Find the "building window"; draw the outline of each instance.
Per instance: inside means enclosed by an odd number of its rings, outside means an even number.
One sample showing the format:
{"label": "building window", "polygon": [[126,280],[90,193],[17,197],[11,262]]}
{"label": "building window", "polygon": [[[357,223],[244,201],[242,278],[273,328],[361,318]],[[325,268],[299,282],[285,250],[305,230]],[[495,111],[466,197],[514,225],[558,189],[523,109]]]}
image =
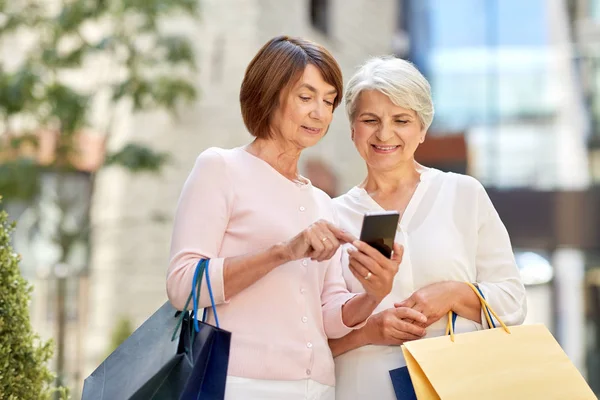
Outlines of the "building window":
{"label": "building window", "polygon": [[553,94],[551,82],[554,77],[547,64],[549,57],[549,31],[545,0],[531,0],[524,2],[517,0],[402,0],[400,22],[410,37],[410,46],[407,56],[429,79],[436,104],[436,115],[433,128],[442,131],[461,131],[476,125],[497,125],[498,120],[515,122],[546,121],[552,119],[556,109],[556,98]]}
{"label": "building window", "polygon": [[326,35],[329,33],[329,0],[310,0],[310,17],[312,26],[316,29],[322,33]]}

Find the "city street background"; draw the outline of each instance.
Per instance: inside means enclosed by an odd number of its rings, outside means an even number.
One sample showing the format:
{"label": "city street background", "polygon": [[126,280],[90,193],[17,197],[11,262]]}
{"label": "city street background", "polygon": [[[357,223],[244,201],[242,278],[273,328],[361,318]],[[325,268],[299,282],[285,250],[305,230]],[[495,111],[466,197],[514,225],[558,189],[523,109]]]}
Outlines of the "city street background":
{"label": "city street background", "polygon": [[[172,222],[181,187],[199,153],[212,146],[231,148],[251,141],[241,118],[238,97],[245,68],[259,48],[271,37],[282,34],[305,37],[326,46],[341,64],[345,82],[369,56],[392,54],[412,61],[431,82],[436,115],[426,140],[416,159],[427,166],[473,175],[484,184],[511,236],[517,261],[528,292],[528,323],[545,323],[596,393],[600,395],[600,0],[200,0],[192,6],[185,0],[153,0],[148,5],[171,5],[175,11],[163,14],[157,24],[137,27],[136,11],[135,1],[111,0],[102,18],[71,26],[83,1],[27,1],[21,6],[0,5],[0,26],[30,3],[44,4],[57,13],[45,32],[28,27],[23,15],[23,29],[0,29],[0,194],[11,219],[18,223],[13,246],[22,255],[21,270],[34,287],[30,314],[35,331],[57,343],[51,366],[71,389],[72,398],[79,398],[84,380],[119,343],[166,301],[165,283]],[[364,177],[365,168],[351,141],[343,103],[336,111],[330,130],[321,143],[305,152],[301,164],[303,174],[333,197],[347,191]],[[69,90],[60,98],[87,115],[72,126],[56,126],[12,106],[22,89],[36,98],[36,70],[20,76],[27,53],[38,41],[56,49],[55,54],[40,53],[40,58]],[[149,57],[130,63],[120,60],[119,44],[159,49]],[[55,162],[61,158],[61,133],[68,128],[77,153],[66,170]],[[44,42],[54,26],[61,26],[60,43]],[[34,136],[36,147],[20,143],[5,151],[15,139]],[[135,64],[152,65],[154,76],[134,69]],[[83,60],[73,49],[84,42]],[[165,36],[155,43],[150,34]],[[47,115],[45,107],[38,107],[39,115]]]}

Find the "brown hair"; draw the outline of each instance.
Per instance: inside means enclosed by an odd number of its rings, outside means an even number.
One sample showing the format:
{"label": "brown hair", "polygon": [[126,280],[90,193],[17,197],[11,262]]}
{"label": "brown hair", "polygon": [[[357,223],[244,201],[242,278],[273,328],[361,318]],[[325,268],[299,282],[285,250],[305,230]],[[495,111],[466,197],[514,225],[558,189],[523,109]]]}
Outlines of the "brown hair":
{"label": "brown hair", "polygon": [[281,92],[293,82],[300,77],[307,65],[311,64],[319,69],[325,81],[336,89],[337,93],[333,106],[334,110],[339,104],[343,94],[343,80],[341,70],[337,62],[329,52],[322,46],[304,39],[285,36],[279,36],[270,40],[261,48],[247,67],[240,91],[240,101],[242,116],[245,124],[250,133],[257,138],[267,138],[271,135],[269,127],[271,120],[271,115],[278,106]]}

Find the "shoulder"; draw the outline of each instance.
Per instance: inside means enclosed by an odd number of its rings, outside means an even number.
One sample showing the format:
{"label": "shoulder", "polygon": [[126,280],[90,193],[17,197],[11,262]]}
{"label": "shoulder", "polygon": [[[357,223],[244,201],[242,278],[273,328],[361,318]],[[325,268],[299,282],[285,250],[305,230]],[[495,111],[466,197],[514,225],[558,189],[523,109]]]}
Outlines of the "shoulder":
{"label": "shoulder", "polygon": [[190,175],[190,179],[199,182],[211,182],[211,186],[220,187],[231,186],[232,177],[236,176],[232,172],[231,164],[235,159],[233,156],[233,150],[212,147],[203,151],[197,156]]}
{"label": "shoulder", "polygon": [[318,201],[322,201],[331,204],[331,197],[325,192],[319,188],[315,186],[312,186],[313,194]]}
{"label": "shoulder", "polygon": [[313,186],[311,188],[312,192],[312,196],[315,202],[321,207],[330,211],[331,212],[333,212],[333,205],[331,197],[325,192],[317,187]]}
{"label": "shoulder", "polygon": [[461,215],[465,219],[470,219],[477,215],[488,198],[487,194],[482,184],[475,178],[471,176],[459,173],[438,171],[435,175],[431,183],[433,187],[430,191],[444,203],[445,209],[457,215]]}
{"label": "shoulder", "polygon": [[458,194],[467,195],[478,195],[482,192],[485,192],[483,185],[475,178],[469,175],[451,172],[442,172],[438,174],[440,178],[443,183],[451,186]]}
{"label": "shoulder", "polygon": [[332,199],[333,207],[339,210],[345,210],[354,208],[353,205],[357,204],[357,196],[353,192],[356,188],[352,188],[346,193]]}
{"label": "shoulder", "polygon": [[450,172],[446,174],[453,177],[456,180],[458,184],[466,188],[476,190],[483,189],[483,184],[473,176]]}
{"label": "shoulder", "polygon": [[343,194],[332,199],[333,204],[335,208],[340,209],[351,209],[355,208],[363,203],[361,193],[361,189],[357,187],[353,187],[347,192]]}
{"label": "shoulder", "polygon": [[230,160],[234,159],[234,155],[235,149],[224,149],[216,147],[210,147],[200,153],[197,157],[196,161],[205,164],[222,164]]}
{"label": "shoulder", "polygon": [[458,203],[465,209],[472,210],[471,214],[477,217],[480,221],[484,220],[492,214],[496,212],[493,204],[485,188],[481,182],[474,177],[462,174],[453,173],[449,173],[455,181],[455,197]]}
{"label": "shoulder", "polygon": [[226,149],[215,147],[211,147],[201,152],[197,157],[195,162],[194,169],[198,170],[199,169],[206,174],[207,170],[212,175],[216,177],[222,177],[225,175],[230,176],[235,169],[235,164],[240,163],[238,149]]}
{"label": "shoulder", "polygon": [[361,225],[364,214],[375,210],[372,203],[364,196],[368,196],[360,188],[354,187],[344,194],[337,197],[332,200],[332,203],[339,221],[340,227],[349,231],[353,234],[357,235]]}

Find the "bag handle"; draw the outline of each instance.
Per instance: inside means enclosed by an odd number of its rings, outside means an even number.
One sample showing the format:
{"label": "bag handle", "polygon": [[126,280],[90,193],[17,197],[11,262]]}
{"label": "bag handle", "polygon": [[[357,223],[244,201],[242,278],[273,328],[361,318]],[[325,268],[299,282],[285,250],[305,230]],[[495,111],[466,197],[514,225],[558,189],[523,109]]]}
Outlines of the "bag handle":
{"label": "bag handle", "polygon": [[[219,323],[211,285],[208,270],[209,259],[200,259],[196,266],[192,283],[192,288],[184,306],[184,311],[179,312],[179,319],[172,336],[171,341],[174,341],[181,326],[184,318],[188,313],[187,311],[191,301],[193,300],[194,326],[193,332],[199,331],[199,327],[197,323],[197,312],[198,300],[200,296],[201,280],[198,283],[198,277],[205,273],[209,294],[217,328],[219,328]],[[206,322],[207,310],[205,307],[203,315],[202,322]]]}
{"label": "bag handle", "polygon": [[[194,320],[194,328],[196,332],[199,332],[198,319],[197,320],[198,310],[198,301],[200,296],[201,280],[202,273],[204,272],[212,308],[215,318],[216,327],[220,329],[220,326],[218,318],[211,284],[208,269],[210,259],[201,259],[198,264],[195,272],[192,284],[192,288]],[[202,322],[206,322],[207,310],[204,307]],[[196,287],[196,294],[193,289]],[[198,279],[199,275],[201,279]]]}
{"label": "bag handle", "polygon": [[[478,297],[480,301],[482,308],[486,311],[484,314],[489,326],[496,327],[491,317],[490,313],[493,315],[507,333],[511,333],[509,329],[505,324],[498,316],[485,299],[482,294],[478,287],[469,282],[465,282],[475,293]],[[446,335],[450,334],[451,341],[454,342],[454,323],[456,319],[453,315],[454,313],[453,311],[449,311],[448,316],[448,321],[446,329]]]}
{"label": "bag handle", "polygon": [[[496,325],[491,317],[491,313],[487,307],[484,307],[485,312],[487,313],[486,317],[490,316],[487,320],[489,324],[491,321],[491,327],[496,329]],[[455,312],[452,312],[452,329],[455,330],[455,323],[458,316]],[[485,299],[485,297],[483,293],[477,284],[473,284],[481,296]],[[449,334],[450,330],[448,323],[446,329],[445,333],[446,337]]]}
{"label": "bag handle", "polygon": [[[488,326],[490,326],[493,328],[496,328],[496,324],[495,324],[491,314],[488,306],[486,306],[485,309],[486,315],[486,319],[488,322]],[[485,299],[485,297],[483,294],[483,293],[477,284],[473,284],[473,285],[477,290],[483,299]]]}

